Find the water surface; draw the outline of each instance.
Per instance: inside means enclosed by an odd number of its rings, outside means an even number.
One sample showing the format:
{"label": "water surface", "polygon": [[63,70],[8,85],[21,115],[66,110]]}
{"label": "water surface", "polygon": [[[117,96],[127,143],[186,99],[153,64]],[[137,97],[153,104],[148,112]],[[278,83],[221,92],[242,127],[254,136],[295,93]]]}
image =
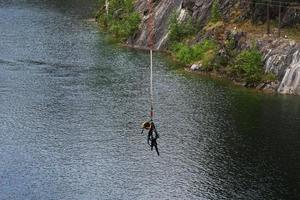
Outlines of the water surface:
{"label": "water surface", "polygon": [[96,1],[71,0],[67,1],[51,0],[1,0],[0,5],[0,184],[0,199],[14,199],[18,200],[31,199],[87,199],[254,199],[300,199],[300,97],[266,95],[235,87],[225,82],[191,75],[174,70],[174,65],[161,55],[155,55],[154,77],[155,97],[155,120],[161,136],[159,141],[160,157],[151,152],[146,143],[146,135],[140,135],[140,123],[148,119],[149,97],[149,82],[148,55],[142,52],[115,47],[105,42],[104,35],[99,32],[97,25],[89,20],[96,7]]}

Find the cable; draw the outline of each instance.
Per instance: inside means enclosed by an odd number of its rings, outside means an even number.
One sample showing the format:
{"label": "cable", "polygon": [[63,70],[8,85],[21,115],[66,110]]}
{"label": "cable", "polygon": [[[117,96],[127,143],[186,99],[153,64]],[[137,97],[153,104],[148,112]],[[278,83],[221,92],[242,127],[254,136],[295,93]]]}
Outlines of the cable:
{"label": "cable", "polygon": [[153,94],[153,60],[152,49],[150,49],[150,107],[151,111],[150,112],[150,117],[152,121],[153,118],[153,114],[154,116],[153,109],[153,103],[154,99]]}
{"label": "cable", "polygon": [[150,50],[150,119],[153,120],[154,114],[154,110],[153,103],[154,105],[153,88],[153,46],[154,22],[153,4],[153,0],[148,0],[148,7],[149,13],[148,24],[148,47]]}

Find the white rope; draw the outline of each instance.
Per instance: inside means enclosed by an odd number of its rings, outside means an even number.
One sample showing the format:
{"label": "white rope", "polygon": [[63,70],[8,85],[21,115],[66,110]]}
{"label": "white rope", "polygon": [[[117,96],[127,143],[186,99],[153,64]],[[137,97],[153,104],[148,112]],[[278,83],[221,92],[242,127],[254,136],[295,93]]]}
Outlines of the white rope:
{"label": "white rope", "polygon": [[150,116],[152,121],[153,115],[153,103],[154,99],[153,94],[153,56],[152,49],[150,49],[150,103],[151,109]]}

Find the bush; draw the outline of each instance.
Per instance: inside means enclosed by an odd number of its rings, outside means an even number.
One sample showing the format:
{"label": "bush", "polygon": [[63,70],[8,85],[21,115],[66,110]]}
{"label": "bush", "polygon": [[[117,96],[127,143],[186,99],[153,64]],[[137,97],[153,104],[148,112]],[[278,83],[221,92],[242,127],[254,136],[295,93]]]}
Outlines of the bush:
{"label": "bush", "polygon": [[218,51],[218,46],[213,40],[209,40],[207,39],[200,43],[192,46],[188,46],[182,43],[178,43],[174,45],[173,44],[172,50],[175,54],[176,59],[185,64],[189,64],[196,61],[201,61],[202,64],[206,67],[210,67],[213,63],[214,60],[216,56],[216,52]]}
{"label": "bush", "polygon": [[130,14],[124,19],[126,20],[123,20],[123,24],[122,27],[124,31],[125,29],[125,33],[124,37],[127,38],[132,35],[133,35],[136,30],[138,29],[140,22],[140,17],[138,13],[134,12]]}
{"label": "bush", "polygon": [[218,0],[214,0],[212,6],[211,12],[210,21],[214,23],[217,22],[221,20],[221,16],[219,6],[219,2]]}
{"label": "bush", "polygon": [[172,50],[175,54],[176,59],[180,62],[184,64],[188,64],[192,62],[194,60],[193,55],[193,53],[191,47],[188,46],[182,43],[177,43],[179,44],[175,44],[172,48]]}
{"label": "bush", "polygon": [[251,50],[247,50],[240,52],[234,61],[234,64],[232,68],[232,72],[237,76],[244,79],[249,83],[255,83],[259,82],[262,78],[263,60],[261,53],[256,49],[249,49]]}
{"label": "bush", "polygon": [[216,58],[216,50],[210,49],[212,50],[206,51],[203,55],[203,59],[202,57],[201,63],[203,66],[207,71],[212,70],[214,66],[214,62]]}
{"label": "bush", "polygon": [[277,80],[277,78],[275,74],[271,72],[264,74],[263,78],[261,79],[265,82],[272,82],[276,80]]}
{"label": "bush", "polygon": [[216,56],[218,50],[218,46],[215,41],[207,39],[198,44],[197,44],[192,47],[194,56],[193,54],[194,60],[202,61],[201,62],[202,66],[208,70],[211,70],[213,66]]}
{"label": "bush", "polygon": [[179,14],[175,13],[171,15],[171,18],[169,24],[169,40],[171,44],[174,44],[176,42],[180,42],[184,39],[195,34],[197,30],[194,26],[190,17],[184,22],[178,22],[177,17],[178,19],[178,15]]}
{"label": "bush", "polygon": [[200,43],[193,46],[193,49],[194,55],[196,59],[202,59],[205,53],[206,52],[210,50],[216,51],[218,47],[216,43],[213,40],[207,39],[205,40],[204,40]]}
{"label": "bush", "polygon": [[109,3],[109,11],[108,15],[106,14],[105,9],[105,0],[100,0],[99,3],[102,9],[97,16],[97,19],[100,23],[102,25],[108,30],[108,32],[115,36],[118,40],[125,40],[129,37],[133,35],[134,33],[138,28],[141,20],[139,15],[138,13],[134,11],[134,0],[110,0]]}

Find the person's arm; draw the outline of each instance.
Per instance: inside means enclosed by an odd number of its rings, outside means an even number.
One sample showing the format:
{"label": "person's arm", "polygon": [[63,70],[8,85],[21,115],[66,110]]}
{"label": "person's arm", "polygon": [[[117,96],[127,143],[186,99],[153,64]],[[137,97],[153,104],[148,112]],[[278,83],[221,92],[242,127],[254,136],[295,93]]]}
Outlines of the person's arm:
{"label": "person's arm", "polygon": [[160,138],[159,137],[159,135],[155,127],[154,126],[155,138],[156,139]]}
{"label": "person's arm", "polygon": [[149,130],[147,138],[147,142],[150,146],[150,140],[151,134],[151,130]]}

